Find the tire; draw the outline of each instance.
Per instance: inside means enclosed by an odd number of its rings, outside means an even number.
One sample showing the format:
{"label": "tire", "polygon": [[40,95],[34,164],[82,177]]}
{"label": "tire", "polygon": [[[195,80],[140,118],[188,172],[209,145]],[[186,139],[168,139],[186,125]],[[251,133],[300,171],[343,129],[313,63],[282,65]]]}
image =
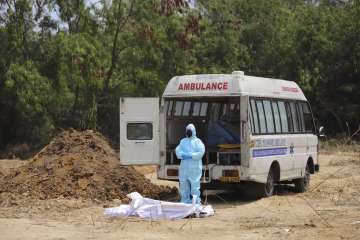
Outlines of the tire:
{"label": "tire", "polygon": [[273,195],[274,194],[275,186],[274,170],[272,169],[271,168],[268,174],[267,181],[265,184],[259,184],[258,187],[258,196],[261,197],[269,197]]}
{"label": "tire", "polygon": [[295,191],[299,193],[302,193],[307,191],[309,187],[310,183],[310,168],[308,164],[307,165],[305,169],[305,173],[303,178],[295,179],[294,181],[295,187]]}

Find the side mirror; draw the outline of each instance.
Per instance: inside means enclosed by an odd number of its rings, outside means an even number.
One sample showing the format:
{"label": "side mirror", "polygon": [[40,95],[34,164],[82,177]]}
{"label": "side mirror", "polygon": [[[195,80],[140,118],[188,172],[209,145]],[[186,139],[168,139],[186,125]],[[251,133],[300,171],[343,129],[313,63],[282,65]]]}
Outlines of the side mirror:
{"label": "side mirror", "polygon": [[321,125],[318,132],[318,136],[321,137],[325,137],[326,136],[325,133],[323,125],[322,127]]}

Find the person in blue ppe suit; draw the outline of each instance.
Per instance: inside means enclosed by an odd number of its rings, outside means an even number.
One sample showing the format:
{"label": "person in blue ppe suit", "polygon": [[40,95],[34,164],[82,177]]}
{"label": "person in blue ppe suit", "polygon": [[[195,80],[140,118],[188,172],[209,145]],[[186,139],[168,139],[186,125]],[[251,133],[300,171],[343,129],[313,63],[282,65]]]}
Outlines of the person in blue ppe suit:
{"label": "person in blue ppe suit", "polygon": [[191,196],[196,196],[196,203],[200,205],[200,181],[202,173],[202,158],[205,152],[205,147],[203,143],[200,139],[196,137],[196,130],[194,124],[189,124],[186,128],[186,137],[181,140],[179,145],[176,148],[176,154],[177,158],[181,159],[179,175],[180,188],[181,200],[182,203],[192,203]]}

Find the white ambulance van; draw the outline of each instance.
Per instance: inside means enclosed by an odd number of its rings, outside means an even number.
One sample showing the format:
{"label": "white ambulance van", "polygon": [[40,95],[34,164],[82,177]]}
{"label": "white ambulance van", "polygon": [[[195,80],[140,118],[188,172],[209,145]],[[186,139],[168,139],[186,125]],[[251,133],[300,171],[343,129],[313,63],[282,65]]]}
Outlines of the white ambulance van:
{"label": "white ambulance van", "polygon": [[274,185],[278,183],[294,183],[297,191],[302,192],[307,190],[310,180],[310,175],[319,170],[318,157],[318,139],[310,106],[302,91],[295,82],[276,79],[248,76],[241,71],[236,71],[231,74],[209,74],[176,76],[169,81],[161,99],[157,98],[120,98],[120,164],[125,165],[158,165],[158,179],[178,180],[179,167],[180,161],[175,154],[175,149],[181,138],[185,137],[185,128],[187,124],[192,123],[196,126],[198,136],[204,143],[206,147],[206,152],[203,158],[203,174],[202,181],[203,187],[214,188],[245,183],[255,186],[259,194],[263,196],[271,196],[274,192]]}

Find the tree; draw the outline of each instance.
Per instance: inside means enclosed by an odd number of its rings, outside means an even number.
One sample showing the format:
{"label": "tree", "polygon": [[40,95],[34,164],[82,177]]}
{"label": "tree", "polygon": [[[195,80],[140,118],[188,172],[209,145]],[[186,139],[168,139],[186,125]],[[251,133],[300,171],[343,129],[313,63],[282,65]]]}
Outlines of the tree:
{"label": "tree", "polygon": [[355,0],[342,4],[335,4],[331,1],[319,1],[315,4],[311,1],[256,0],[252,1],[240,0],[227,1],[213,0],[199,0],[196,8],[190,8],[185,0],[124,0],[91,2],[83,0],[7,0],[0,3],[0,148],[10,143],[24,142],[45,143],[58,128],[97,129],[114,139],[118,139],[118,110],[119,98],[123,96],[161,96],[168,80],[177,75],[207,73],[229,73],[235,70],[242,70],[248,75],[280,78],[296,81],[305,92],[312,105],[317,118],[335,135],[346,130],[348,125],[351,133],[358,128],[360,120],[360,104],[358,100],[360,63],[360,0]]}

